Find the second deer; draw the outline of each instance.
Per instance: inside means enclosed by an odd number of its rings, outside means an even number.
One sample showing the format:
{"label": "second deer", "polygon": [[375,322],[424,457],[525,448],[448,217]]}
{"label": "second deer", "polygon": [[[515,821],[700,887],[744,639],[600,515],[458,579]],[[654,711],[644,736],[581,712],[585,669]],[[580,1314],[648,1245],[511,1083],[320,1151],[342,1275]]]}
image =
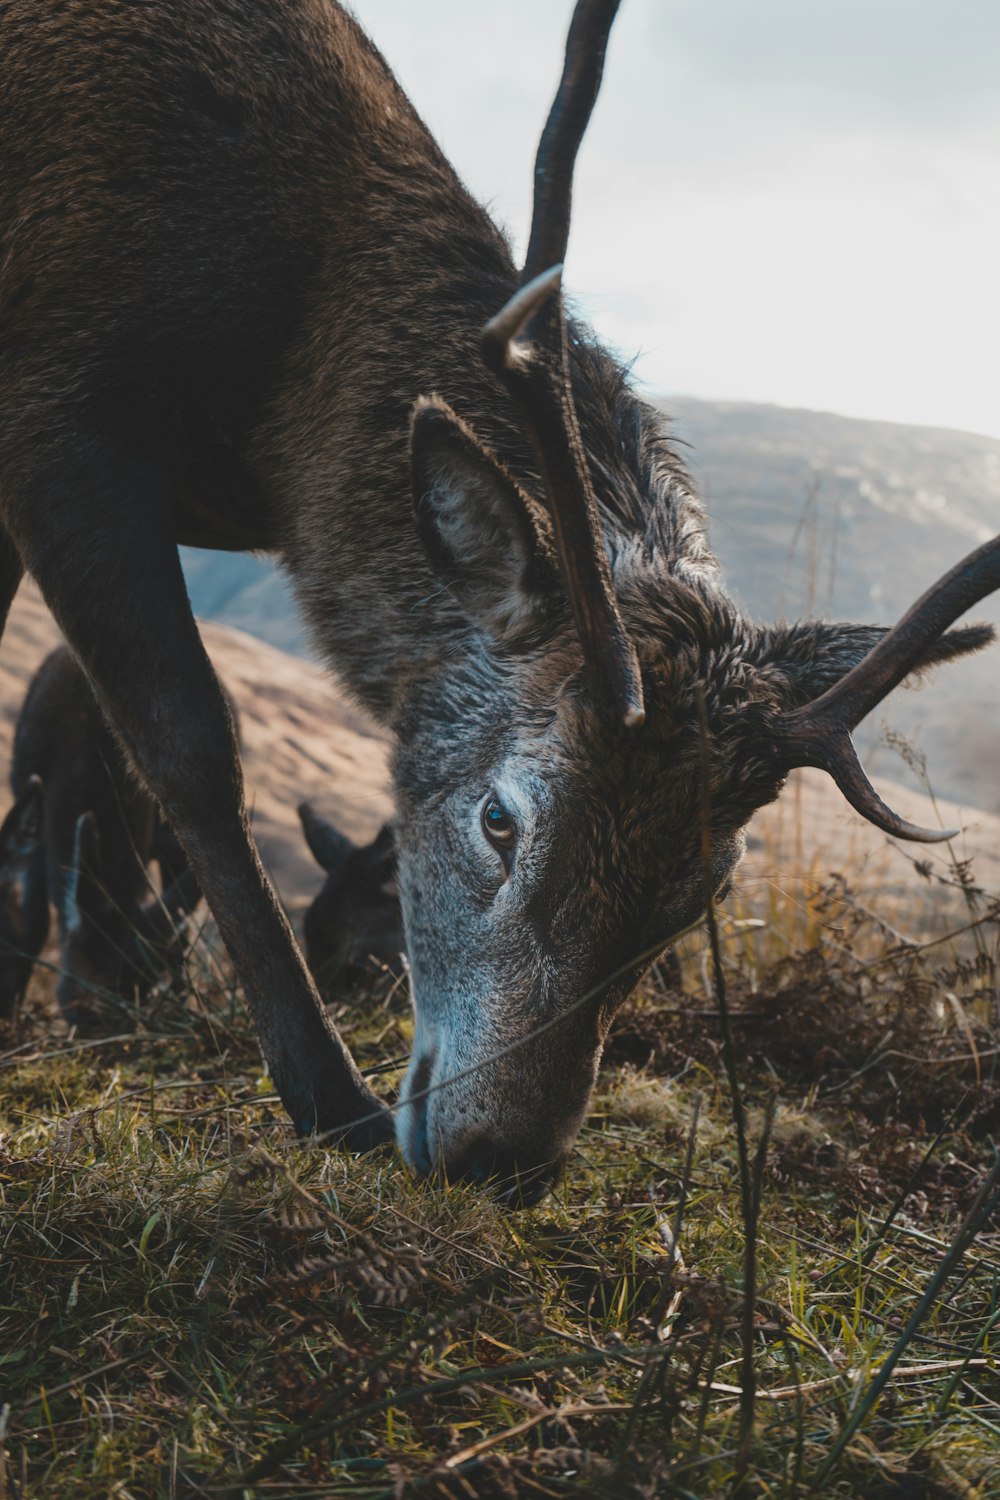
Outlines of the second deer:
{"label": "second deer", "polygon": [[[15,801],[0,830],[0,1016],[12,1014],[23,996],[32,967],[49,935],[49,903],[55,908],[60,948],[58,996],[63,1015],[73,1023],[100,1014],[114,997],[142,996],[179,959],[182,923],[201,897],[197,882],[180,847],[153,800],[129,768],[119,744],[106,725],[86,677],[69,650],[62,645],[46,658],[30,684],[15,732],[11,778]],[[154,860],[159,866],[162,895],[153,891],[148,868]]]}
{"label": "second deer", "polygon": [[374,968],[396,965],[405,950],[405,937],[396,872],[396,851],[391,825],[385,824],[371,843],[360,848],[304,801],[298,810],[308,847],[327,878],[304,917],[304,934],[307,961],[321,994],[329,1000],[335,991],[371,976]]}

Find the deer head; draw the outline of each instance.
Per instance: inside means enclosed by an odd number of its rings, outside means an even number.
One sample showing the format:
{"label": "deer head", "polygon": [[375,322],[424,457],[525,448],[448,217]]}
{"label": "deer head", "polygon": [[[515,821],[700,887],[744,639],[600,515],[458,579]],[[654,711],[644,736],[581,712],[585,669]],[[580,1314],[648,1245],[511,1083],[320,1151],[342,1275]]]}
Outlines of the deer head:
{"label": "deer head", "polygon": [[317,813],[307,802],[297,808],[308,847],[328,878],[305,915],[304,931],[307,960],[321,993],[327,996],[372,974],[372,964],[382,966],[396,963],[405,946],[396,875],[396,857],[392,829],[386,824],[369,846],[359,847]]}
{"label": "deer head", "polygon": [[[616,0],[580,0],[571,26],[563,79],[539,148],[531,238],[519,290],[482,331],[482,356],[524,421],[540,483],[529,489],[442,398],[424,398],[413,414],[411,452],[416,522],[429,565],[465,621],[460,647],[451,642],[445,669],[411,685],[398,729],[394,759],[399,877],[417,1014],[412,1059],[402,1090],[397,1140],[417,1170],[493,1182],[504,1192],[532,1202],[556,1180],[582,1121],[611,1019],[648,964],[726,888],[744,849],[744,826],[797,765],[822,765],[861,814],[896,837],[934,839],[948,834],[911,828],[881,803],[857,762],[849,731],[908,673],[985,645],[993,636],[987,627],[941,634],[969,606],[1000,585],[1000,539],[981,548],[933,588],[894,629],[819,623],[759,628],[726,597],[703,536],[702,516],[651,417],[609,372],[609,359],[564,317],[560,294],[574,156],[593,105]],[[588,422],[577,421],[576,399],[588,402]]]}

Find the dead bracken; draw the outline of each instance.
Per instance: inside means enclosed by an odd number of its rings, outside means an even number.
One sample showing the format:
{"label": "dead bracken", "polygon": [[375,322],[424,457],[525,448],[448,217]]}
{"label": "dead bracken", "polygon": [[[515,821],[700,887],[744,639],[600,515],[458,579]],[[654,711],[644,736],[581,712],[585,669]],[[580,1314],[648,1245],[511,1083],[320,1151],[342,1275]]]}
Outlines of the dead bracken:
{"label": "dead bracken", "polygon": [[[976,1198],[994,1159],[997,906],[984,896],[971,932],[929,946],[866,914],[844,880],[808,895],[817,920],[798,949],[801,891],[723,947],[732,1036],[751,1147],[771,1120],[760,1185],[755,1294],[749,1321],[743,1299],[744,1224],[719,1018],[702,937],[689,938],[677,971],[657,970],[617,1021],[592,1114],[565,1185],[539,1209],[513,1214],[471,1187],[418,1184],[390,1150],[364,1159],[294,1142],[264,1079],[249,1025],[202,943],[180,988],[158,995],[103,1042],[54,1035],[54,1001],[43,985],[0,1049],[0,1402],[6,1406],[0,1461],[5,1497],[82,1497],[206,1494],[399,1496],[720,1495],[735,1483],[743,1337],[749,1327],[757,1398],[741,1493],[951,1497],[1000,1493],[1000,1385],[994,1363],[1000,1236],[996,1205]],[[337,1019],[373,1070],[406,1055],[410,1024],[400,986],[377,974]],[[970,1215],[982,1218],[914,1327],[907,1328]],[[891,1376],[869,1401],[878,1373],[894,1355]]]}

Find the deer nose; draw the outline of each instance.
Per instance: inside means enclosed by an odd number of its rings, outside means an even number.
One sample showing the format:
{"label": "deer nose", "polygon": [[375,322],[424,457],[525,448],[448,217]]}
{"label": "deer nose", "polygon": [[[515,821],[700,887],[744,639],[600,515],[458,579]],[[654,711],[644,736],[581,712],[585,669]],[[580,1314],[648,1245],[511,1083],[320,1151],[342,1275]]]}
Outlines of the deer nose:
{"label": "deer nose", "polygon": [[462,1179],[487,1187],[509,1207],[525,1207],[538,1203],[560,1178],[565,1158],[560,1156],[538,1163],[536,1153],[527,1154],[500,1145],[484,1136],[465,1143],[461,1153],[447,1162],[447,1175],[451,1181]]}
{"label": "deer nose", "polygon": [[426,1055],[418,1060],[414,1070],[410,1096],[404,1101],[400,1114],[399,1144],[412,1167],[422,1176],[429,1176],[434,1171],[429,1142],[427,1099],[426,1093],[430,1080],[433,1067],[433,1055]]}

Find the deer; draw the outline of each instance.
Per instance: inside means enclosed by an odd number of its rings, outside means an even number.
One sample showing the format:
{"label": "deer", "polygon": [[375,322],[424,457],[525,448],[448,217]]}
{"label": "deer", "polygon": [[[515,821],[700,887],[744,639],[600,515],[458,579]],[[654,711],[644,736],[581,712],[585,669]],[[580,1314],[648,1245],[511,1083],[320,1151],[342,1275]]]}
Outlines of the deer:
{"label": "deer", "polygon": [[[333,0],[98,0],[50,9],[8,0],[2,18],[4,81],[0,130],[0,593],[5,606],[24,571],[37,581],[133,768],[165,812],[213,913],[249,1005],[270,1075],[295,1128],[363,1151],[393,1140],[417,1174],[492,1186],[507,1202],[534,1203],[560,1178],[585,1115],[608,1025],[650,962],[726,888],[743,850],[745,825],[798,765],[821,766],[862,815],[895,838],[936,839],[887,808],[864,774],[849,733],[905,676],[988,644],[988,627],[947,628],[1000,583],[1000,537],[964,558],[893,625],[750,622],[727,594],[708,540],[705,512],[658,414],[637,396],[621,363],[565,305],[562,293],[575,158],[596,96],[617,0],[579,0],[570,23],[564,69],[538,149],[530,237],[520,268],[503,233],[465,189],[365,33]],[[392,741],[393,824],[415,1020],[411,1061],[392,1110],[368,1088],[318,996],[250,839],[233,724],[190,613],[177,554],[178,543],[274,553],[290,579],[320,654]]]}
{"label": "deer", "polygon": [[359,985],[377,969],[395,966],[406,951],[396,871],[395,843],[391,826],[385,823],[371,843],[359,847],[339,829],[322,817],[308,801],[297,808],[307,846],[327,878],[305,913],[303,928],[306,962],[322,996],[328,1000]]}
{"label": "deer", "polygon": [[[60,954],[57,993],[62,1014],[71,1025],[102,1020],[116,997],[142,999],[166,971],[175,968],[183,947],[182,919],[196,907],[201,895],[183,852],[145,787],[131,775],[118,742],[107,726],[84,673],[69,650],[61,645],[47,656],[31,680],[15,729],[11,774],[15,802],[0,831],[0,949],[4,956],[0,1014],[13,1015],[22,999],[30,972],[48,937],[50,904],[56,908]],[[162,894],[152,891],[148,867],[154,859],[159,865]]]}
{"label": "deer", "polygon": [[[405,939],[396,873],[395,843],[391,825],[385,823],[371,842],[361,847],[317,812],[310,802],[302,802],[297,809],[307,846],[327,878],[304,915],[303,928],[306,961],[321,993],[328,1003],[370,981],[376,972],[406,967]],[[682,967],[676,951],[670,947],[657,957],[659,977],[677,989],[682,987]]]}
{"label": "deer", "polygon": [[35,963],[47,939],[50,919],[49,906],[44,881],[43,813],[43,793],[40,779],[35,776],[29,778],[0,825],[0,1023],[16,1018],[27,989]]}

